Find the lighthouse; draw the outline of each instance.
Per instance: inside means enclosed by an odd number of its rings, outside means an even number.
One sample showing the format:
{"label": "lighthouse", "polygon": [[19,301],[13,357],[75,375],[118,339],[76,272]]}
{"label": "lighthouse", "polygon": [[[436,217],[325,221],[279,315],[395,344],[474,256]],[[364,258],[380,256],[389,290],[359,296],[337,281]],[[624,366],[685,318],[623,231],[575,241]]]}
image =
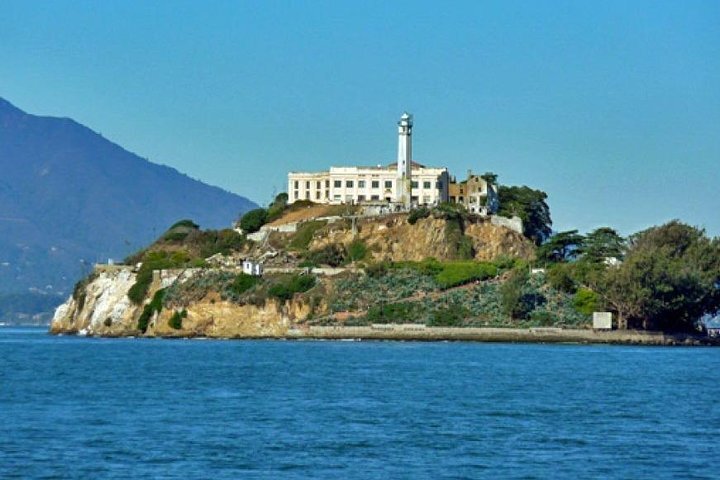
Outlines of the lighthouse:
{"label": "lighthouse", "polygon": [[398,123],[398,146],[397,169],[397,188],[396,201],[404,204],[406,207],[410,207],[411,196],[412,158],[412,137],[413,117],[405,111],[402,115]]}

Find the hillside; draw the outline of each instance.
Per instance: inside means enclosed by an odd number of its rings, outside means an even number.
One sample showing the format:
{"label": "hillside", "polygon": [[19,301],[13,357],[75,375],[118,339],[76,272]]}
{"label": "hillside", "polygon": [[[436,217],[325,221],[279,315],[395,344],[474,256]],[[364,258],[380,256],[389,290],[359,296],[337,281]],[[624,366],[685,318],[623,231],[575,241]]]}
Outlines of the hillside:
{"label": "hillside", "polygon": [[[431,326],[524,326],[558,321],[572,326],[588,321],[569,307],[569,296],[547,291],[545,311],[554,309],[554,320],[538,314],[513,322],[502,316],[498,290],[507,272],[534,256],[534,245],[522,235],[478,216],[457,217],[439,208],[424,218],[413,218],[404,213],[365,217],[341,217],[305,218],[292,206],[275,222],[267,225],[253,241],[231,230],[201,231],[188,222],[177,224],[125,265],[100,267],[77,287],[71,300],[57,310],[51,329],[57,333],[85,333],[103,335],[282,336],[290,329],[321,325],[365,325],[388,322],[421,322]],[[240,260],[250,258],[264,261],[265,272],[262,278],[244,275],[239,268]],[[314,211],[318,207],[311,205],[301,210]],[[289,222],[303,217],[300,223]]]}
{"label": "hillside", "polygon": [[206,228],[218,228],[230,225],[241,213],[256,206],[248,199],[202,183],[165,166],[154,164],[124,149],[84,126],[68,118],[43,117],[28,114],[0,98],[0,216],[0,312],[3,300],[12,294],[13,304],[28,304],[27,300],[18,303],[16,295],[66,295],[76,280],[89,272],[91,263],[121,258],[149,242],[168,225],[181,218],[192,218]]}

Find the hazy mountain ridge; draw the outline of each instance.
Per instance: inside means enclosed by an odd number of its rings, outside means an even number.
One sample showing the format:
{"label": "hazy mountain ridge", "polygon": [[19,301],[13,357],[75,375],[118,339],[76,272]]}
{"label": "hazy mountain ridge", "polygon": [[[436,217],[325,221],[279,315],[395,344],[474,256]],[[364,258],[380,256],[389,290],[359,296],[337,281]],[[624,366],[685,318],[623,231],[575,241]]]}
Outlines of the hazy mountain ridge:
{"label": "hazy mountain ridge", "polygon": [[0,293],[26,292],[30,289],[67,294],[71,286],[87,269],[89,264],[109,258],[120,258],[152,240],[156,234],[180,218],[191,218],[204,227],[217,228],[228,226],[241,213],[256,206],[245,198],[195,180],[170,167],[154,164],[126,150],[72,119],[29,115],[0,97],[0,248]]}

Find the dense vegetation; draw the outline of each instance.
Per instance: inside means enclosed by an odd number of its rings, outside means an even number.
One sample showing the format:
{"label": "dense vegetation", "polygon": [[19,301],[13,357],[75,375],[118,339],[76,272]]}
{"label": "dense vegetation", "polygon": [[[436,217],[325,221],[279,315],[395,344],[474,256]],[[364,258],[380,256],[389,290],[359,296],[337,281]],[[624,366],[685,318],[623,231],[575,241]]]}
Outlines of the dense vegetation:
{"label": "dense vegetation", "polygon": [[[528,276],[527,264],[503,260],[496,262],[442,262],[434,261],[373,264],[368,269],[368,276],[352,275],[339,280],[330,299],[331,312],[356,312],[355,316],[344,323],[350,325],[374,323],[422,323],[432,326],[492,326],[519,327],[553,325],[575,326],[588,324],[590,317],[574,308],[572,295],[554,290],[541,278]],[[503,289],[509,278],[515,275],[521,276],[522,281],[517,283],[519,306],[509,305],[514,309],[511,316],[505,309]],[[454,278],[448,283],[445,278]]]}
{"label": "dense vegetation", "polygon": [[552,223],[549,207],[547,203],[547,194],[542,191],[532,189],[526,186],[519,187],[515,186],[500,186],[498,192],[500,208],[497,214],[508,217],[517,216],[523,221],[524,235],[534,241],[536,245],[541,245],[552,233]]}
{"label": "dense vegetation", "polygon": [[720,311],[720,239],[707,237],[704,231],[675,220],[664,225],[650,228],[624,239],[613,230],[606,227],[597,229],[585,236],[579,235],[577,231],[559,232],[538,249],[538,261],[548,267],[548,281],[554,288],[575,295],[575,303],[581,311],[602,308],[615,312],[619,328],[636,328],[669,331],[693,332],[700,328],[699,321],[705,315],[712,315]]}

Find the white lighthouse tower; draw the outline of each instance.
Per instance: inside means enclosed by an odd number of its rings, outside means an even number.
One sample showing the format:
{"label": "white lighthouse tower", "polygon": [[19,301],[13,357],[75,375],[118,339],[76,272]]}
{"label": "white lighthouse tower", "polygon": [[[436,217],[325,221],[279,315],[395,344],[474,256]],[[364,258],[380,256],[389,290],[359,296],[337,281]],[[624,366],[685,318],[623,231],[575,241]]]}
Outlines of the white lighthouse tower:
{"label": "white lighthouse tower", "polygon": [[398,146],[397,169],[397,188],[396,201],[405,204],[406,208],[410,206],[411,196],[412,158],[412,138],[413,116],[405,112],[398,123]]}

